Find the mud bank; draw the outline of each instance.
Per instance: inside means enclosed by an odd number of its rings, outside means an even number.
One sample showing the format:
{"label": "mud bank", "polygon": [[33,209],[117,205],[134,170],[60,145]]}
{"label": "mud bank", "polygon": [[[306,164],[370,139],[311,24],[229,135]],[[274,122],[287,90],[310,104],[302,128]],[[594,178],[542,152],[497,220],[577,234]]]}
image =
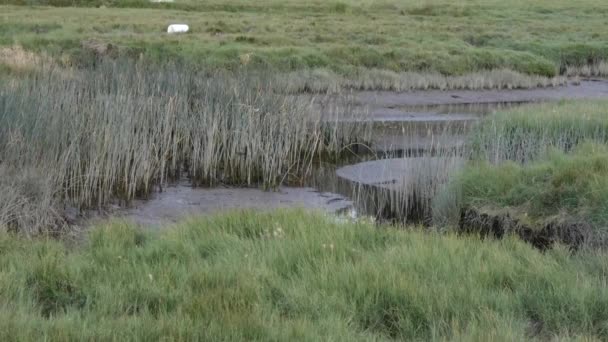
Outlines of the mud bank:
{"label": "mud bank", "polygon": [[592,241],[596,244],[601,242],[595,238],[591,239],[592,235],[592,228],[589,224],[579,221],[559,221],[557,220],[535,226],[529,225],[506,213],[498,213],[488,212],[481,210],[469,208],[462,211],[458,227],[460,233],[478,234],[483,237],[490,237],[501,238],[507,235],[512,234],[518,236],[523,240],[542,250],[550,248],[556,243],[562,244],[574,249],[579,249],[582,245]]}
{"label": "mud bank", "polygon": [[220,187],[216,188],[194,188],[185,182],[180,184],[167,187],[164,191],[155,193],[151,199],[134,201],[129,207],[116,210],[112,215],[132,221],[138,225],[160,227],[169,223],[175,222],[188,216],[215,213],[228,210],[246,209],[259,210],[267,210],[281,208],[300,208],[325,211],[329,213],[349,212],[352,208],[352,202],[346,197],[331,193],[321,192],[312,188],[304,188],[282,187],[276,191],[264,191],[260,189]]}

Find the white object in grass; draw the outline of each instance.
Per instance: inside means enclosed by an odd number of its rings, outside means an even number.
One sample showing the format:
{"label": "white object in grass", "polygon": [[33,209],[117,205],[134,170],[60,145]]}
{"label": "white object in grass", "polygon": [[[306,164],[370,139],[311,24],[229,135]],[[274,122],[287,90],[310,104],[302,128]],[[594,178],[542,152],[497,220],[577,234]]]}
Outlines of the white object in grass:
{"label": "white object in grass", "polygon": [[171,33],[185,33],[189,31],[189,26],[185,24],[173,24],[168,26],[167,33],[173,34]]}

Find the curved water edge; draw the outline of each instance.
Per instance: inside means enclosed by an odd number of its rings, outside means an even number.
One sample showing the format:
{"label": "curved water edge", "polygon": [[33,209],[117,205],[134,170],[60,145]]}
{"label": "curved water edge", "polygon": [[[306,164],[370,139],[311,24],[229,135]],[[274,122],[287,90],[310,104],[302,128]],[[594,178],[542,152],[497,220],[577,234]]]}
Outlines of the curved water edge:
{"label": "curved water edge", "polygon": [[330,213],[341,213],[370,215],[382,220],[405,222],[430,223],[432,218],[430,202],[440,186],[446,182],[450,175],[464,164],[463,151],[470,127],[481,117],[492,112],[530,103],[566,99],[587,99],[608,98],[608,80],[584,80],[578,84],[552,88],[521,90],[499,90],[415,91],[403,93],[366,91],[317,99],[316,104],[321,111],[330,109],[335,124],[366,125],[371,129],[369,141],[363,146],[351,149],[353,159],[332,164],[322,163],[315,166],[311,178],[304,182],[305,187],[281,187],[275,191],[236,187],[194,188],[186,182],[167,187],[147,200],[136,200],[127,208],[117,206],[110,211],[110,215],[129,219],[140,225],[159,227],[187,216],[239,209],[264,210],[295,207],[320,210]]}

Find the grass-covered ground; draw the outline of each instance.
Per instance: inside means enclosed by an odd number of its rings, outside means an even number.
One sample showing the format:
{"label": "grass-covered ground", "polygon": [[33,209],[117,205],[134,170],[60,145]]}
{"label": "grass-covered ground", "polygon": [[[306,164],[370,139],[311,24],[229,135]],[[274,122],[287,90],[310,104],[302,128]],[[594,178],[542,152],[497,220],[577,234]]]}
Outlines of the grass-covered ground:
{"label": "grass-covered ground", "polygon": [[583,252],[572,255],[563,247],[542,253],[515,239],[483,242],[477,238],[378,227],[365,223],[340,223],[333,218],[296,211],[283,211],[268,214],[234,213],[213,217],[191,219],[161,232],[142,231],[125,223],[117,222],[94,228],[83,241],[70,248],[55,240],[27,240],[3,233],[0,238],[0,339],[5,340],[304,340],[364,341],[377,340],[505,340],[600,340],[608,338],[608,255],[600,252]]}
{"label": "grass-covered ground", "polygon": [[[523,107],[493,114],[481,121],[472,132],[471,143],[471,157],[466,167],[456,173],[434,202],[437,222],[459,225],[464,229],[461,215],[465,209],[473,209],[481,213],[500,218],[509,217],[530,228],[538,230],[549,227],[553,235],[559,235],[561,230],[585,235],[591,244],[605,245],[608,229],[608,125],[608,102],[603,101],[568,101]],[[497,222],[498,226],[511,225],[507,222]]]}
{"label": "grass-covered ground", "polygon": [[[462,74],[482,70],[508,68],[524,73],[552,76],[569,65],[593,64],[608,58],[608,34],[604,27],[608,5],[602,0],[559,1],[491,0],[459,1],[440,0],[409,2],[392,0],[374,1],[285,1],[275,0],[253,1],[179,1],[169,4],[161,4],[144,1],[38,1],[4,0],[5,4],[32,5],[85,6],[91,7],[40,7],[4,5],[0,7],[0,45],[10,46],[18,44],[29,50],[67,56],[78,61],[78,56],[88,60],[89,55],[80,53],[90,47],[111,54],[120,51],[135,56],[143,55],[154,60],[182,59],[192,63],[231,68],[246,64],[278,70],[299,70],[307,68],[324,68],[355,78],[362,68],[374,68],[395,71],[433,71],[450,75]],[[192,33],[171,37],[165,33],[167,25],[178,22],[189,23]],[[105,49],[110,42],[115,49]]]}
{"label": "grass-covered ground", "polygon": [[473,158],[496,162],[507,160],[526,162],[546,155],[552,147],[564,151],[569,151],[580,143],[588,141],[604,144],[608,142],[608,100],[593,100],[591,101],[563,101],[556,103],[548,103],[535,105],[523,106],[506,111],[501,111],[489,116],[478,125],[473,132],[471,142]]}
{"label": "grass-covered ground", "polygon": [[533,224],[540,224],[544,220],[571,219],[587,222],[606,233],[608,229],[608,153],[606,145],[585,144],[568,153],[554,151],[539,161],[524,165],[512,162],[505,162],[498,165],[493,165],[486,162],[473,163],[462,171],[459,180],[466,206],[510,210],[512,214]]}

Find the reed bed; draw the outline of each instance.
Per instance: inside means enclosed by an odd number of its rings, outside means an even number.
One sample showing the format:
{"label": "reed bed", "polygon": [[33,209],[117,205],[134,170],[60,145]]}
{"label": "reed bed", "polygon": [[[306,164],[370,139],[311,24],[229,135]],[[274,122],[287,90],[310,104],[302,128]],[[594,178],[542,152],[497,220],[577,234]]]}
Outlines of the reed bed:
{"label": "reed bed", "polygon": [[465,89],[469,90],[492,89],[529,89],[561,86],[567,83],[567,77],[549,77],[524,74],[508,69],[500,69],[476,72],[458,76],[449,76],[431,72],[396,72],[388,70],[374,69],[365,69],[361,68],[348,77],[342,76],[330,70],[324,69],[301,70],[289,73],[284,76],[284,88],[287,92],[294,93],[310,92],[315,93],[337,93],[346,89],[365,90],[407,91],[436,89],[443,90]]}
{"label": "reed bed", "polygon": [[567,152],[582,141],[590,141],[604,143],[608,141],[608,121],[606,117],[606,101],[563,101],[557,104],[551,103],[530,106],[526,106],[503,112],[498,112],[485,120],[475,129],[471,143],[473,158],[483,159],[496,163],[506,160],[525,162],[535,159],[545,154],[549,149],[556,148]]}
{"label": "reed bed", "polygon": [[601,61],[596,63],[587,65],[579,66],[570,66],[566,68],[566,75],[571,77],[575,76],[586,77],[608,77],[608,62],[604,61]]}
{"label": "reed bed", "polygon": [[[154,70],[141,64],[117,61],[102,61],[94,68],[67,75],[61,70],[31,75],[21,82],[0,89],[0,158],[2,167],[9,174],[23,170],[44,176],[43,192],[49,200],[80,208],[102,206],[115,199],[126,201],[138,196],[146,196],[154,189],[182,176],[188,176],[195,185],[231,184],[271,188],[305,177],[314,158],[322,153],[328,154],[339,153],[353,129],[341,131],[339,125],[332,124],[330,118],[339,108],[323,113],[314,109],[309,100],[277,94],[271,79],[258,74],[230,74],[219,72],[194,72],[174,66]],[[5,215],[4,220],[23,229],[24,223]],[[27,198],[35,202],[36,195]]]}

